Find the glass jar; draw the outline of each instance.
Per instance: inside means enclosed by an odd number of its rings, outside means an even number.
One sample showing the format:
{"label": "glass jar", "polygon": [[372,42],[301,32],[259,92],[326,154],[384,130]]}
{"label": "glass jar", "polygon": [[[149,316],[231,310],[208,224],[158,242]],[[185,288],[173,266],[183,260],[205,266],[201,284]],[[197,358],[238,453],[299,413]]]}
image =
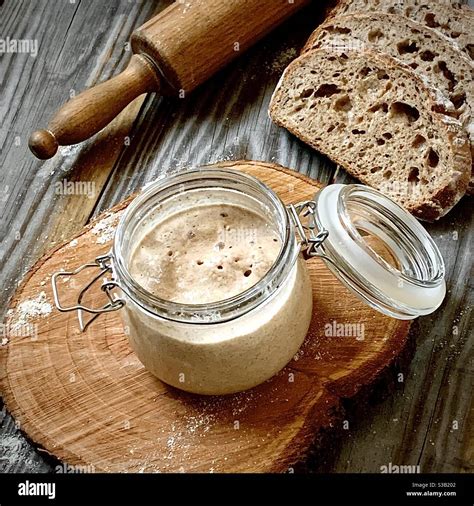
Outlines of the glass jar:
{"label": "glass jar", "polygon": [[[321,190],[313,200],[286,206],[272,190],[254,177],[229,169],[211,169],[205,167],[162,179],[148,187],[128,206],[117,227],[111,252],[72,272],[58,272],[52,278],[56,306],[63,311],[76,310],[83,330],[101,313],[121,309],[122,320],[128,331],[131,346],[146,368],[164,382],[187,391],[202,394],[227,394],[251,388],[273,376],[289,362],[303,342],[309,327],[312,314],[312,290],[305,260],[315,256],[321,257],[342,282],[372,307],[395,318],[408,319],[432,312],[441,304],[445,293],[443,261],[437,247],[421,225],[397,204],[373,189],[359,185],[331,185]],[[243,292],[224,300],[203,304],[182,304],[162,299],[147,291],[130,273],[130,260],[133,250],[153,224],[183,209],[191,209],[195,206],[223,203],[237,205],[260,215],[280,238],[281,248],[271,268],[258,282]],[[93,265],[101,271],[80,294],[77,306],[64,308],[60,303],[56,281],[59,276],[70,276]],[[110,301],[100,309],[82,306],[83,294],[106,273],[111,275],[101,287]],[[94,315],[85,323],[84,311]]]}

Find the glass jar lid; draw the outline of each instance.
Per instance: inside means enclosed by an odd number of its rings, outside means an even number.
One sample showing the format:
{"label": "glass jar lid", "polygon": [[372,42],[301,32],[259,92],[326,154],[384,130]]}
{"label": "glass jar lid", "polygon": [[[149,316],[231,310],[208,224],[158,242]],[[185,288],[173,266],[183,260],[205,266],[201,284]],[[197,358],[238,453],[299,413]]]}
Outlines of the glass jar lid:
{"label": "glass jar lid", "polygon": [[437,246],[423,227],[415,218],[393,201],[379,192],[363,185],[351,185],[333,184],[322,189],[315,197],[316,211],[309,215],[310,227],[319,231],[327,231],[327,238],[318,246],[316,255],[322,257],[340,281],[372,307],[390,316],[400,319],[410,319],[433,312],[442,302],[446,292],[444,262]]}

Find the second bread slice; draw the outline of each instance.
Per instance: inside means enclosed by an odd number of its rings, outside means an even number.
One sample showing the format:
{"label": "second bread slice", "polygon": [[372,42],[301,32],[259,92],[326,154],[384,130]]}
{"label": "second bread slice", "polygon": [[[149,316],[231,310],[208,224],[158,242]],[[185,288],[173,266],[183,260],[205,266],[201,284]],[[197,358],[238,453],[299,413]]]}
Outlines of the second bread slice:
{"label": "second bread slice", "polygon": [[[440,33],[402,16],[377,12],[365,14],[358,14],[339,16],[330,18],[313,32],[304,49],[348,47],[371,48],[384,52],[400,60],[415,70],[422,78],[426,78],[432,86],[438,87],[453,104],[455,114],[465,127],[471,142],[471,153],[474,157],[474,66],[470,60]],[[474,190],[474,169],[470,184]]]}
{"label": "second bread slice", "polygon": [[468,6],[446,0],[339,0],[338,5],[331,11],[330,16],[337,16],[350,13],[375,11],[403,15],[411,19],[443,33],[455,45],[472,61],[474,61],[474,12]]}
{"label": "second bread slice", "polygon": [[370,50],[346,50],[338,52],[326,48],[305,52],[287,67],[272,97],[269,113],[273,120],[344,167],[349,173],[391,197],[420,219],[435,220],[447,213],[466,192],[471,172],[471,158],[468,140],[460,122],[442,113],[443,104],[439,104],[431,90],[411,69],[393,58]]}

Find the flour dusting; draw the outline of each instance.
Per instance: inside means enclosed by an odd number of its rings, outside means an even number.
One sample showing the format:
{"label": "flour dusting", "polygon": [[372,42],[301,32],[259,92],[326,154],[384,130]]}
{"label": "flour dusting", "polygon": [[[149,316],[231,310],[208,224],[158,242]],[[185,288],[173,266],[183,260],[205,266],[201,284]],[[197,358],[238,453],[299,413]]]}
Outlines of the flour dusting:
{"label": "flour dusting", "polygon": [[12,323],[13,328],[18,327],[28,324],[27,323],[32,319],[40,317],[43,318],[52,312],[52,306],[50,302],[49,303],[45,292],[41,291],[35,298],[27,299],[21,302],[16,309],[14,323]]}
{"label": "flour dusting", "polygon": [[287,66],[291,61],[297,57],[297,51],[294,47],[290,47],[281,51],[271,63],[267,67],[269,71],[277,73],[281,73]]}
{"label": "flour dusting", "polygon": [[95,224],[92,229],[92,233],[97,236],[96,243],[101,244],[105,244],[109,242],[113,239],[115,232],[116,227],[117,213],[112,213]]}

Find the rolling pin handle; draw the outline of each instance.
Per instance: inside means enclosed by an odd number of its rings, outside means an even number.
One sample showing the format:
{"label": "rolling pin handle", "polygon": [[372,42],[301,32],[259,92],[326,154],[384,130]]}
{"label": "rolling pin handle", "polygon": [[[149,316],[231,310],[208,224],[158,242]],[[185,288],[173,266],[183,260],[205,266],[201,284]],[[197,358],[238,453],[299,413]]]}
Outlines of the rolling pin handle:
{"label": "rolling pin handle", "polygon": [[33,154],[38,158],[42,160],[48,159],[54,156],[58,149],[59,145],[57,140],[55,136],[51,131],[47,130],[39,130],[32,133],[29,139],[29,147]]}
{"label": "rolling pin handle", "polygon": [[29,139],[29,148],[38,159],[48,159],[55,155],[60,145],[69,145],[79,143],[91,137],[102,129],[108,124],[131,102],[141,94],[160,90],[160,80],[159,75],[154,66],[146,56],[134,54],[125,70],[120,74],[79,94],[61,107],[46,129],[33,132]]}

